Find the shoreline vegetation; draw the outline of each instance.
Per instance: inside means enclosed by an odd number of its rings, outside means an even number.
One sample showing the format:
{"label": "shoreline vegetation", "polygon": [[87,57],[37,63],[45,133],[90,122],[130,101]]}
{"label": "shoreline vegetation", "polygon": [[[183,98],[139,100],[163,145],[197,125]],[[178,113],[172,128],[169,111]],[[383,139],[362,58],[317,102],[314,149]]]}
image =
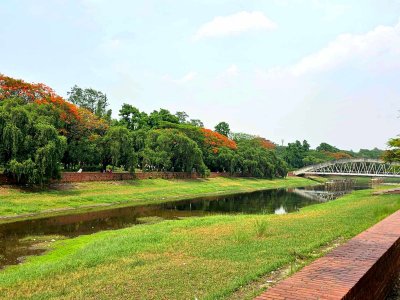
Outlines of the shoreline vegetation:
{"label": "shoreline vegetation", "polygon": [[177,180],[152,179],[105,182],[86,182],[70,184],[54,184],[43,190],[35,191],[16,186],[0,186],[0,223],[12,222],[22,218],[27,219],[55,215],[72,213],[76,214],[90,210],[98,210],[118,207],[154,204],[195,198],[199,197],[223,195],[279,188],[291,188],[319,184],[306,178],[292,177],[271,180],[267,179],[245,178],[220,178]]}
{"label": "shoreline vegetation", "polygon": [[[31,83],[0,74],[0,140],[5,142],[0,143],[0,170],[10,179],[20,184],[31,184],[44,185],[55,179],[59,179],[61,170],[68,171],[134,172],[134,170],[172,172],[196,172],[206,177],[211,172],[225,172],[241,176],[272,179],[285,177],[287,172],[309,165],[345,158],[379,158],[384,156],[389,160],[395,160],[395,147],[393,154],[386,156],[384,151],[377,149],[361,149],[357,152],[340,149],[323,141],[313,150],[307,140],[291,142],[286,145],[279,145],[265,137],[243,132],[232,132],[228,123],[224,121],[219,122],[213,129],[206,128],[200,119],[191,119],[185,111],[171,112],[164,108],[150,112],[141,111],[133,105],[125,103],[119,108],[118,118],[113,118],[106,93],[90,88],[81,88],[75,84],[68,93],[68,99],[64,99],[50,87],[41,83]],[[393,141],[389,144],[394,148],[397,142]]]}
{"label": "shoreline vegetation", "polygon": [[106,231],[52,243],[51,250],[44,255],[30,258],[21,265],[8,267],[0,273],[0,297],[13,299],[28,297],[44,299],[63,298],[70,299],[74,298],[97,299],[101,298],[162,299],[231,299],[239,289],[241,299],[250,299],[266,288],[262,284],[248,289],[244,288],[273,271],[288,267],[292,272],[324,254],[326,247],[339,241],[344,242],[375,224],[400,208],[400,197],[396,195],[372,195],[378,190],[383,190],[389,188],[381,186],[371,190],[359,190],[333,201],[305,207],[298,212],[282,215],[221,215],[165,221],[153,224],[140,225],[113,231]]}

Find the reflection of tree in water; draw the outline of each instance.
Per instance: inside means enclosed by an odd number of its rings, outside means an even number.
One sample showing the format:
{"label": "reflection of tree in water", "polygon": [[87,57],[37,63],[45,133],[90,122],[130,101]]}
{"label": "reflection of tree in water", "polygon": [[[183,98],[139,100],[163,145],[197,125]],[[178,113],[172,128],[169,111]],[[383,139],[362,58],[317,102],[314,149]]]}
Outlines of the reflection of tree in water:
{"label": "reflection of tree in water", "polygon": [[164,219],[175,219],[181,217],[203,216],[212,213],[258,213],[271,214],[281,212],[296,212],[299,208],[319,202],[294,192],[298,189],[282,190],[269,190],[243,194],[195,199],[155,205],[116,208],[100,211],[86,212],[81,214],[58,216],[0,224],[0,268],[5,265],[18,263],[18,259],[22,256],[36,254],[36,250],[29,247],[31,243],[22,243],[21,238],[28,236],[43,236],[55,234],[70,237],[93,233],[104,230],[123,228],[135,224],[142,223],[137,219],[148,217],[160,217]]}
{"label": "reflection of tree in water", "polygon": [[314,201],[284,190],[270,190],[230,196],[225,196],[212,199],[202,199],[165,205],[167,209],[196,211],[199,210],[208,212],[225,213],[273,213],[282,206],[286,212],[296,211],[302,207],[314,203]]}

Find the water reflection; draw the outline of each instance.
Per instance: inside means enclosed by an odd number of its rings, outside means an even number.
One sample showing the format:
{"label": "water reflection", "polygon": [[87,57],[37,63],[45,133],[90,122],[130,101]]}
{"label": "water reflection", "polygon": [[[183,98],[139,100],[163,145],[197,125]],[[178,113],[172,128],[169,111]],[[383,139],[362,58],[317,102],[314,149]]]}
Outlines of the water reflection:
{"label": "water reflection", "polygon": [[284,214],[297,211],[302,207],[335,199],[349,191],[328,191],[322,186],[304,188],[267,190],[250,193],[213,197],[206,197],[154,205],[118,208],[78,214],[43,218],[33,220],[21,221],[5,224],[0,224],[0,268],[9,265],[19,263],[24,256],[41,254],[43,251],[33,239],[28,240],[24,238],[31,236],[47,237],[51,235],[60,235],[68,238],[100,231],[118,229],[142,223],[148,217],[157,217],[163,219],[178,219],[184,217],[191,217],[215,214]]}

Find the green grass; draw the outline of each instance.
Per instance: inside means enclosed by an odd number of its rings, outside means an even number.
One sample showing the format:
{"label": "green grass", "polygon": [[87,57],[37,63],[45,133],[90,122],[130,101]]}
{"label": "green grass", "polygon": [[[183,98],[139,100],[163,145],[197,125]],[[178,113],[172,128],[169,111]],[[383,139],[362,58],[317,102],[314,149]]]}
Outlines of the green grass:
{"label": "green grass", "polygon": [[222,299],[229,298],[235,290],[280,267],[292,265],[299,257],[303,259],[311,258],[313,253],[325,245],[339,239],[349,239],[400,208],[400,197],[396,195],[373,196],[370,190],[357,191],[331,202],[305,207],[300,212],[284,215],[234,215],[212,216],[163,222],[149,225],[140,225],[114,231],[107,231],[53,243],[53,249],[45,255],[31,258],[22,265],[9,267],[0,273],[0,298],[15,299],[171,299]]}
{"label": "green grass", "polygon": [[[152,204],[207,195],[218,195],[242,192],[247,192],[264,189],[287,187],[296,187],[315,184],[312,180],[290,177],[292,178],[270,180],[262,179],[230,178],[222,178],[187,180],[166,180],[160,179],[111,182],[90,182],[74,184],[67,184],[57,185],[42,191],[33,191],[12,187],[0,186],[0,216],[14,216],[26,214],[34,214],[46,212],[53,214],[68,209],[80,209],[97,206],[97,210],[106,205],[135,205]],[[0,222],[5,221],[0,218]]]}

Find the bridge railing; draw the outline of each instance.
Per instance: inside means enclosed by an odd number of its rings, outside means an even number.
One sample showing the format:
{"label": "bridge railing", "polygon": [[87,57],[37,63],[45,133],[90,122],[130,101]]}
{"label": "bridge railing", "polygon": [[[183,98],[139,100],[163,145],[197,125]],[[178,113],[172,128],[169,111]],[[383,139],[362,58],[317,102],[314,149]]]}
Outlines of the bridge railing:
{"label": "bridge railing", "polygon": [[308,174],[323,175],[357,176],[384,177],[400,177],[400,163],[388,163],[381,160],[373,159],[364,159],[356,158],[354,159],[344,159],[331,161],[305,167],[293,172],[294,175],[299,176]]}

